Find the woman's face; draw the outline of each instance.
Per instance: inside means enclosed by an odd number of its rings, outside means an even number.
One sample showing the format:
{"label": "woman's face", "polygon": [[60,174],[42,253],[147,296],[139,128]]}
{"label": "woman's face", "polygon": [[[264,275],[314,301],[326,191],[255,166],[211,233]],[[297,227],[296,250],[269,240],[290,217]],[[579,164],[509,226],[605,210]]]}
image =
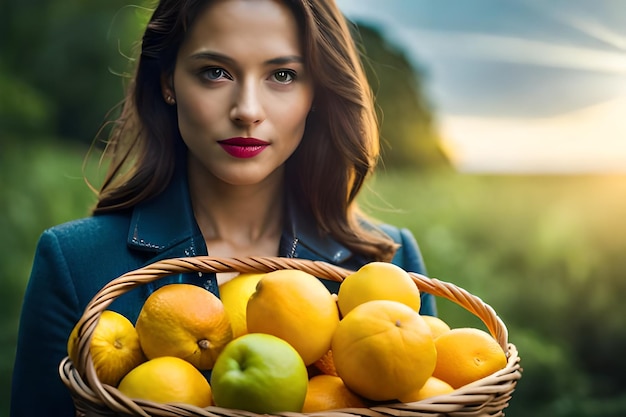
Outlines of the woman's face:
{"label": "woman's face", "polygon": [[163,81],[164,94],[172,93],[176,100],[180,132],[190,152],[190,167],[231,185],[251,185],[283,174],[280,168],[298,146],[304,133],[305,123],[313,98],[313,84],[310,74],[306,73],[297,23],[292,13],[282,2],[274,0],[219,0],[212,3],[198,16],[179,51],[173,76]]}

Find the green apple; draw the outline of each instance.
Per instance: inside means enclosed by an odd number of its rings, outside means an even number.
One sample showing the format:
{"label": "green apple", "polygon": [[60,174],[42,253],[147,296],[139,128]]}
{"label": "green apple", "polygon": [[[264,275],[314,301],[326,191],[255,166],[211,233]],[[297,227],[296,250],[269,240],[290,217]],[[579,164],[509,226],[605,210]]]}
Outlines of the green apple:
{"label": "green apple", "polygon": [[211,384],[215,405],[226,408],[244,410],[260,414],[288,411],[301,412],[308,386],[308,374],[303,360],[294,348],[287,342],[273,335],[258,333],[249,333],[229,342],[216,360],[211,376]]}

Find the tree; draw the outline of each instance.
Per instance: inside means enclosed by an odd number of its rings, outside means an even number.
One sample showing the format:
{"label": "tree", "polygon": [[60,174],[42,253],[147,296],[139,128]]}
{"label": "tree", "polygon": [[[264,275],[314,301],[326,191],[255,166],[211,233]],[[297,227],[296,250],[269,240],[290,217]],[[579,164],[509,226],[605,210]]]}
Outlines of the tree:
{"label": "tree", "polygon": [[126,0],[68,0],[61,2],[22,0],[5,2],[3,6],[6,23],[0,27],[0,43],[3,53],[0,69],[0,81],[3,91],[7,92],[0,101],[0,119],[3,131],[10,130],[11,136],[19,138],[31,133],[36,133],[91,143],[106,113],[123,98],[123,78],[120,74],[129,70],[128,55],[132,54],[131,42],[138,37],[138,14],[143,9],[127,6]]}
{"label": "tree", "polygon": [[375,28],[362,23],[357,23],[354,35],[361,48],[367,76],[375,95],[381,127],[382,160],[385,166],[394,168],[409,167],[420,170],[448,168],[452,165],[441,148],[437,130],[434,123],[433,112],[422,87],[423,73],[413,67],[402,50],[388,42]]}

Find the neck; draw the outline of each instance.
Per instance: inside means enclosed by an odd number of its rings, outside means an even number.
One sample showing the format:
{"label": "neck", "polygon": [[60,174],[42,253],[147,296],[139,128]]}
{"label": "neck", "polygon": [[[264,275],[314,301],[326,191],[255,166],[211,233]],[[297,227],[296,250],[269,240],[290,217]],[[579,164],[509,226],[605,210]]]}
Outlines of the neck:
{"label": "neck", "polygon": [[283,185],[282,172],[276,172],[261,183],[250,185],[233,185],[225,183],[205,173],[201,176],[190,167],[189,174],[189,185],[194,213],[205,240],[210,255],[225,257],[250,256],[277,256],[279,243],[283,224]]}

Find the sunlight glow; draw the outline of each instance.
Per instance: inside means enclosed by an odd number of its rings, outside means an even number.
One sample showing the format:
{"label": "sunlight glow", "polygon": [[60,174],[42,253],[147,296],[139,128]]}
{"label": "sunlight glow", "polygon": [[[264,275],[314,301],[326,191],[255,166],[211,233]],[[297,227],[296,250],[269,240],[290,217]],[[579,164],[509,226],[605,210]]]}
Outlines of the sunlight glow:
{"label": "sunlight glow", "polygon": [[615,100],[557,117],[537,119],[499,119],[457,116],[445,116],[441,121],[441,129],[444,137],[445,149],[452,149],[451,156],[458,169],[463,172],[495,172],[524,173],[531,172],[554,173],[626,173],[626,124],[623,120],[626,113],[626,96]]}

